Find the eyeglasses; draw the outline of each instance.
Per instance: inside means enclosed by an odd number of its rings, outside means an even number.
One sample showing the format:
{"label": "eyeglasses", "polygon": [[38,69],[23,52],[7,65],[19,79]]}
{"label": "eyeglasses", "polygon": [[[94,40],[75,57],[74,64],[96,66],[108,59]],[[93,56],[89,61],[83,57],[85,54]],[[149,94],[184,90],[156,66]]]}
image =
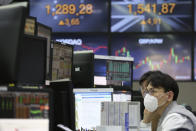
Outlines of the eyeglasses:
{"label": "eyeglasses", "polygon": [[153,95],[158,92],[159,91],[157,91],[153,88],[149,89],[150,90],[146,89],[142,92],[144,92],[144,96],[147,94]]}

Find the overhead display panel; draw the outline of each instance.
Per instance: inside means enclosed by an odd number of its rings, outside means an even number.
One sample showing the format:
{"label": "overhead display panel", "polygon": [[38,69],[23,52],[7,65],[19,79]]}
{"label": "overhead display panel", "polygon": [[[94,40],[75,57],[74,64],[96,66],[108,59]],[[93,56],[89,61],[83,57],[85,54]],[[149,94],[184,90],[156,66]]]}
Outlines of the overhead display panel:
{"label": "overhead display panel", "polygon": [[160,70],[171,75],[174,79],[179,80],[191,80],[191,67],[192,63],[191,59],[192,59],[191,55],[192,41],[192,35],[188,34],[182,34],[184,35],[178,34],[136,34],[132,35],[126,34],[119,35],[114,34],[116,35],[112,35],[111,46],[111,54],[117,56],[132,57],[134,58],[133,75],[133,80],[139,80],[142,75],[146,72],[150,70]]}
{"label": "overhead display panel", "polygon": [[58,34],[60,35],[53,35],[53,40],[59,41],[60,42],[70,44],[70,45],[74,45],[74,51],[92,50],[93,50],[94,54],[99,55],[108,55],[108,39],[106,35],[102,34],[95,34],[97,35],[91,34],[86,35],[68,34],[62,35]]}
{"label": "overhead display panel", "polygon": [[30,15],[36,17],[38,22],[43,23],[51,27],[52,27],[53,32],[104,32],[108,31],[108,8],[108,4],[107,0],[30,0]]}
{"label": "overhead display panel", "polygon": [[193,25],[192,4],[192,0],[111,0],[111,32],[185,32],[192,31]]}

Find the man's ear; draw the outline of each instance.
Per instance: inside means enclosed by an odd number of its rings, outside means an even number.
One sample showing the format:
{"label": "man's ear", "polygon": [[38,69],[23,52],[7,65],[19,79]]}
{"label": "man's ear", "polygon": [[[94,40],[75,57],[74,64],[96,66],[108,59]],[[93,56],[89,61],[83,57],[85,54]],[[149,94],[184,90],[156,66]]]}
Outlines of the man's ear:
{"label": "man's ear", "polygon": [[173,101],[174,93],[172,91],[168,91],[170,92],[167,92],[168,96],[168,101]]}

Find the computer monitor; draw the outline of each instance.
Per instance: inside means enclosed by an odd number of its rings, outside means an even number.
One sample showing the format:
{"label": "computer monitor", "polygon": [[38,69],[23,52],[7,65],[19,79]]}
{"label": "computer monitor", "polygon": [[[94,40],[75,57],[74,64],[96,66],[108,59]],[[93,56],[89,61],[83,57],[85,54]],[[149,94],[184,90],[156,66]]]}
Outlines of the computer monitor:
{"label": "computer monitor", "polygon": [[93,86],[94,80],[94,76],[93,78],[94,74],[93,75],[94,67],[94,54],[92,50],[88,51],[74,51],[73,64],[73,82],[74,88],[92,88]]}
{"label": "computer monitor", "polygon": [[27,35],[24,35],[23,41],[19,50],[19,57],[18,64],[17,79],[16,83],[20,85],[39,85],[41,86],[45,84],[45,80],[46,74],[45,76],[46,66],[46,51],[47,39],[45,38]]}
{"label": "computer monitor", "polygon": [[132,86],[132,72],[133,58],[131,57],[126,57],[128,58],[122,57],[98,55],[95,55],[94,64],[94,85],[108,85],[114,87],[119,87],[122,89],[130,90]]}
{"label": "computer monitor", "polygon": [[113,101],[116,102],[124,102],[131,101],[131,92],[129,91],[114,91],[113,94]]}
{"label": "computer monitor", "polygon": [[73,46],[68,44],[58,42],[54,41],[53,40],[52,47],[52,81],[70,80],[71,80],[72,72],[73,55]]}
{"label": "computer monitor", "polygon": [[47,80],[51,80],[51,68],[52,70],[51,65],[51,51],[50,53],[51,47],[51,42],[52,28],[43,24],[42,24],[38,22],[37,23],[37,36],[38,36],[42,37],[47,38],[47,50],[46,54],[47,52],[46,57],[46,78]]}
{"label": "computer monitor", "polygon": [[22,41],[24,32],[25,16],[25,7],[20,6],[16,6],[6,5],[4,6],[0,6],[0,43],[1,41],[0,48],[0,53],[1,51],[0,60],[0,83],[1,85],[6,84],[13,82],[16,82],[17,65],[18,57],[19,50],[18,50]]}
{"label": "computer monitor", "polygon": [[0,127],[1,131],[8,131],[15,130],[20,131],[18,130],[33,131],[51,131],[53,118],[52,117],[52,111],[53,107],[52,102],[52,93],[50,90],[28,89],[16,89],[17,87],[15,88],[5,88],[6,90],[0,92],[0,105],[1,103],[0,111],[1,109],[0,118]]}
{"label": "computer monitor", "polygon": [[79,89],[73,89],[74,94],[75,98],[75,120],[76,130],[78,131],[87,130],[91,130],[95,129],[96,126],[100,126],[101,122],[101,102],[106,101],[112,101],[112,95],[113,89],[111,88],[97,88],[89,89],[81,88]]}

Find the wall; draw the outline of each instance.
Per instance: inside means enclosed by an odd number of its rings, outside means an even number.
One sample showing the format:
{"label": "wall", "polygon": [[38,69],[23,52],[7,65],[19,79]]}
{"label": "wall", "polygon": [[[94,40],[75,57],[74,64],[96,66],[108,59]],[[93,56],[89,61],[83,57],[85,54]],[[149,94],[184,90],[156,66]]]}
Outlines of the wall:
{"label": "wall", "polygon": [[[181,104],[185,104],[183,103],[190,105],[192,107],[193,111],[196,111],[196,82],[178,82],[179,87],[180,91],[178,98],[178,103]],[[133,90],[139,90],[139,86],[138,81],[134,82],[133,83]]]}

